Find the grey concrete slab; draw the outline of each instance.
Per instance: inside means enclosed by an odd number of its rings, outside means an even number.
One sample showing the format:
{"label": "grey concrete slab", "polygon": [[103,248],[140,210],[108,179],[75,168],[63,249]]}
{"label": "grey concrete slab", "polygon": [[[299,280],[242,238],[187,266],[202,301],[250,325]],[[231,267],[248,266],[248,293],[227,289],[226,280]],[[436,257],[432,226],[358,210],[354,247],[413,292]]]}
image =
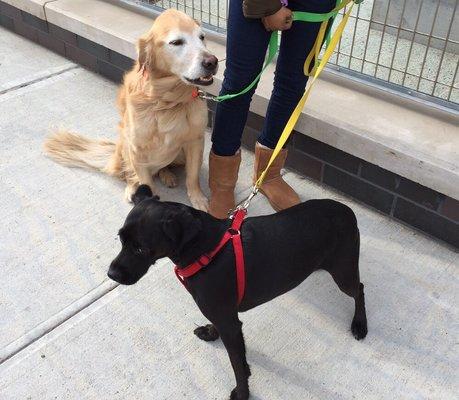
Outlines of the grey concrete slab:
{"label": "grey concrete slab", "polygon": [[[69,64],[63,59],[6,31],[8,46],[2,48],[1,54],[7,59],[11,52],[22,66],[29,53],[37,60],[34,66],[43,79],[30,81],[29,71],[5,63],[5,78],[27,82],[23,87],[12,86],[0,96],[0,179],[2,186],[0,204],[3,238],[0,242],[0,264],[6,277],[5,288],[0,295],[0,320],[8,322],[0,325],[0,356],[6,356],[44,330],[33,330],[38,326],[50,327],[61,317],[61,311],[88,293],[92,293],[104,280],[108,261],[114,254],[113,245],[117,231],[130,207],[123,199],[123,183],[98,173],[62,167],[45,158],[41,148],[45,136],[54,129],[62,127],[94,137],[116,138],[119,118],[115,106],[117,85],[79,67],[54,74],[50,68]],[[184,186],[183,169],[177,169],[181,177],[180,187],[174,189],[158,188],[163,199],[189,203]],[[251,158],[247,156],[247,161],[241,169],[241,180],[237,190],[244,190],[250,184]],[[203,187],[207,187],[207,168],[203,167],[202,178]]]}
{"label": "grey concrete slab", "polygon": [[[48,60],[48,66],[44,61],[35,65],[37,73],[43,73],[43,79],[9,91],[0,95],[0,160],[0,178],[2,189],[0,200],[0,216],[2,223],[2,239],[0,243],[0,263],[6,284],[0,294],[0,320],[5,322],[0,325],[0,349],[28,334],[38,325],[51,326],[57,315],[69,305],[101,285],[105,278],[105,264],[101,265],[98,257],[112,256],[116,230],[130,207],[122,201],[112,201],[116,197],[121,198],[122,185],[108,178],[90,172],[60,167],[44,157],[42,150],[43,139],[53,127],[65,126],[78,131],[89,131],[93,134],[115,137],[117,120],[114,104],[116,86],[80,68],[55,75],[49,72],[49,65],[68,65],[67,61],[33,44],[39,52],[31,52],[37,59]],[[26,71],[18,67],[14,79],[31,79]],[[27,55],[27,51],[21,47],[23,39],[13,36],[19,54]],[[111,217],[107,220],[103,210],[111,210]],[[8,48],[2,48],[1,54],[8,54]],[[6,65],[7,72],[13,67]]]}
{"label": "grey concrete slab", "polygon": [[39,46],[34,43],[11,32],[0,26],[0,93],[6,90],[26,84],[29,82],[42,79],[51,74],[58,73],[75,65],[71,62]]}
{"label": "grey concrete slab", "polygon": [[[158,183],[160,198],[165,201],[172,201],[181,202],[190,205],[190,203],[186,193],[185,184],[185,170],[181,167],[173,168],[173,172],[179,177],[179,186],[175,188],[168,188],[163,186]],[[235,189],[236,197],[239,198],[239,193],[243,193],[252,185],[253,167],[253,153],[243,148],[242,149],[242,161],[239,172],[239,179]],[[204,154],[204,160],[200,178],[201,186],[206,196],[209,196],[210,192],[208,186],[208,155],[211,147],[210,136],[210,132],[207,132]]]}
{"label": "grey concrete slab", "polygon": [[[366,287],[369,335],[362,343],[355,341],[349,331],[354,302],[339,292],[327,273],[318,272],[293,291],[265,305],[241,315],[253,374],[251,384],[254,399],[395,399],[453,399],[459,388],[455,366],[458,360],[454,348],[458,314],[456,254],[444,246],[336,193],[289,173],[285,178],[300,191],[303,198],[334,198],[349,204],[356,211],[362,235],[361,275]],[[221,399],[225,398],[233,383],[232,373],[221,342],[211,344],[200,342],[191,334],[195,326],[205,322],[188,294],[176,280],[170,262],[160,262],[137,286],[117,288],[2,366],[0,392],[5,399],[54,397],[72,399],[84,396],[89,399]],[[253,215],[271,212],[263,196],[257,196],[250,210]]]}

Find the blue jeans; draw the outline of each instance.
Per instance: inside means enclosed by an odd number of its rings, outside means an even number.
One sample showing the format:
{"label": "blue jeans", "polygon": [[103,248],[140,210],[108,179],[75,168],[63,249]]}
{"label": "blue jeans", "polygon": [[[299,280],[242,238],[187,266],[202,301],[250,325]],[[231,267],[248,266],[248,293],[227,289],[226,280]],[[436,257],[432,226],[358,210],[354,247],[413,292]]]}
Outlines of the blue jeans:
{"label": "blue jeans", "polygon": [[[266,115],[263,128],[258,138],[258,142],[270,148],[274,148],[287,121],[303,93],[308,79],[303,72],[303,65],[317,37],[320,23],[294,22],[291,29],[283,32],[276,68],[273,89]],[[260,19],[248,19],[244,17],[242,10],[242,0],[230,0],[228,21],[226,67],[221,94],[239,92],[253,81],[262,68],[271,33],[266,31]],[[212,149],[215,154],[222,156],[230,156],[235,154],[241,145],[241,138],[246,121],[250,104],[255,88],[249,92],[232,100],[225,101],[217,104],[214,127],[212,137]],[[289,8],[295,11],[304,11],[322,13],[330,11],[336,5],[336,0],[289,0]]]}

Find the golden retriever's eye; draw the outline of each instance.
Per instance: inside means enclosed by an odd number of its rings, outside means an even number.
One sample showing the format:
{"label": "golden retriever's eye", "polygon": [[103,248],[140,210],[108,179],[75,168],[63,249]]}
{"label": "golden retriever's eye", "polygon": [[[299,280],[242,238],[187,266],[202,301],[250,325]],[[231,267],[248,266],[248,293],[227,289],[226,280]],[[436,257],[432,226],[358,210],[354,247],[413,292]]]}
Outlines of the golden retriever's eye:
{"label": "golden retriever's eye", "polygon": [[202,42],[205,38],[205,35],[203,34],[202,33],[199,37],[201,41],[202,39]]}
{"label": "golden retriever's eye", "polygon": [[182,39],[176,39],[178,40],[174,40],[168,43],[174,46],[180,46],[184,44],[184,40]]}

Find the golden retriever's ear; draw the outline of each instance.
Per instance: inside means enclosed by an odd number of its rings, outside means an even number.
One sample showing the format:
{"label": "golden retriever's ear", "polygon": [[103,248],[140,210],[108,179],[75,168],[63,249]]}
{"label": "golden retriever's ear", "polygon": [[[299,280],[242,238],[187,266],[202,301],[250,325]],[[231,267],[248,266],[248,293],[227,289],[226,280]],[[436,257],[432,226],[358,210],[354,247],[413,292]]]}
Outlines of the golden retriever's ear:
{"label": "golden retriever's ear", "polygon": [[140,38],[137,45],[138,52],[139,66],[141,70],[144,67],[151,67],[152,61],[153,63],[153,58],[154,54],[153,53],[152,46],[149,46],[149,42],[153,41],[152,40],[151,38],[146,39],[144,38]]}
{"label": "golden retriever's ear", "polygon": [[137,47],[138,53],[139,67],[141,68],[145,65],[147,57],[147,53],[146,44],[147,43],[146,39],[141,38],[138,40]]}
{"label": "golden retriever's ear", "polygon": [[194,19],[194,22],[199,26],[201,26],[201,22],[196,19]]}

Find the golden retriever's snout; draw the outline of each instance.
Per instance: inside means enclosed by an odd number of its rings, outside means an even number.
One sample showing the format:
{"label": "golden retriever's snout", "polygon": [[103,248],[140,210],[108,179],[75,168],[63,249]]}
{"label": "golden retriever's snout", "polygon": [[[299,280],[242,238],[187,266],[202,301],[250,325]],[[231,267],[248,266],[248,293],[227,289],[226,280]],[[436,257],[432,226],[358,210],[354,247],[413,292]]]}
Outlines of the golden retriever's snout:
{"label": "golden retriever's snout", "polygon": [[205,70],[211,73],[214,73],[216,70],[218,66],[218,60],[216,56],[208,54],[210,55],[205,55],[202,62],[202,65]]}
{"label": "golden retriever's snout", "polygon": [[204,54],[201,63],[202,73],[201,71],[202,76],[192,82],[196,84],[206,86],[213,83],[213,75],[217,74],[218,68],[218,58],[213,55],[208,53]]}

